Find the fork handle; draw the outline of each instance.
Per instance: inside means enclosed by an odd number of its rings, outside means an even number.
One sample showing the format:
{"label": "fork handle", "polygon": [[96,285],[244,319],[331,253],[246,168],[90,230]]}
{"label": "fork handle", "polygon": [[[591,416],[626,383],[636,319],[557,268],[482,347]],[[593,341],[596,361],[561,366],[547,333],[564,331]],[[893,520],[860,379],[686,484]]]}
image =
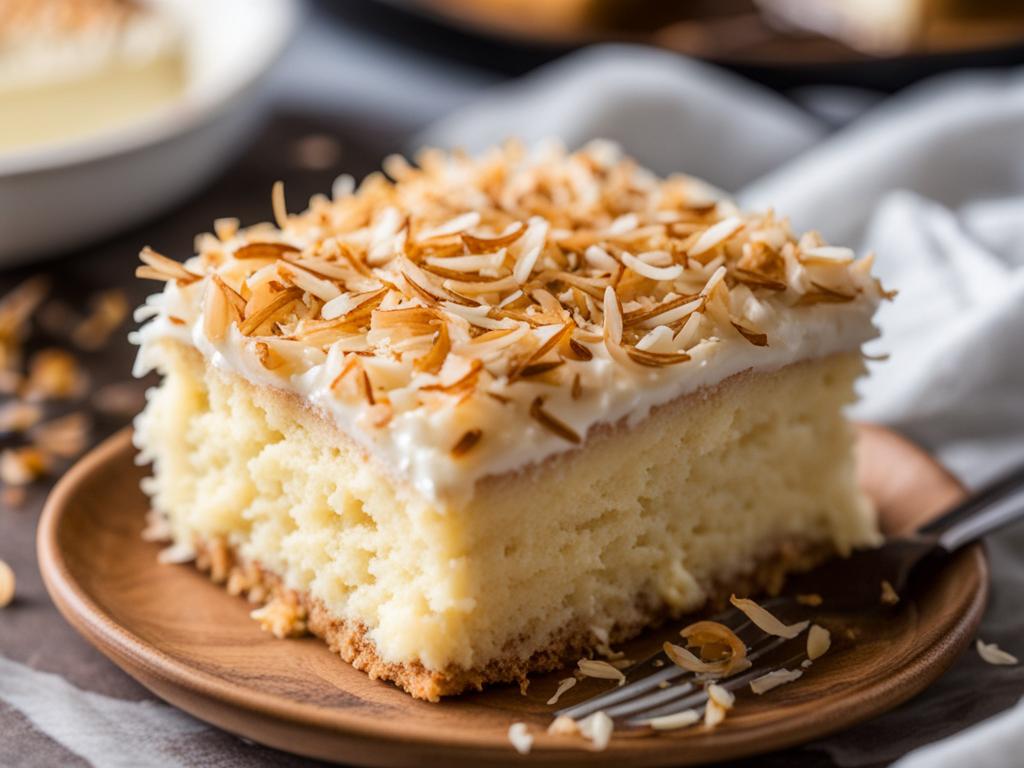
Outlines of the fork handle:
{"label": "fork handle", "polygon": [[922,527],[920,533],[933,537],[938,547],[950,553],[996,530],[1016,521],[1024,519],[1024,466],[1021,466],[987,485],[935,520]]}

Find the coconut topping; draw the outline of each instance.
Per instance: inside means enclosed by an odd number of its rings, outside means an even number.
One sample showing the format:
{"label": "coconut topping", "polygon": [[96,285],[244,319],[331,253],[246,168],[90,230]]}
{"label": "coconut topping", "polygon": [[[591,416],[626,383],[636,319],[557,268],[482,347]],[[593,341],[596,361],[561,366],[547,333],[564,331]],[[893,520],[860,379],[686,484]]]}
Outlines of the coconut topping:
{"label": "coconut topping", "polygon": [[661,180],[622,155],[610,142],[594,142],[574,154],[552,144],[529,150],[513,142],[477,157],[424,150],[414,166],[397,156],[358,186],[339,178],[332,197],[314,195],[304,213],[289,214],[282,185],[273,187],[275,223],[242,228],[225,218],[196,240],[196,254],[182,263],[146,248],[138,275],[167,283],[137,314],[144,326],[139,371],[146,371],[146,342],[169,337],[195,346],[214,364],[254,381],[298,393],[334,417],[340,427],[429,497],[457,497],[485,475],[503,473],[580,445],[595,425],[643,419],[653,407],[748,369],[771,370],[798,360],[854,350],[876,334],[869,318],[885,293],[870,273],[871,260],[828,245],[814,232],[798,236],[772,211],[746,215],[701,182],[679,174]]}

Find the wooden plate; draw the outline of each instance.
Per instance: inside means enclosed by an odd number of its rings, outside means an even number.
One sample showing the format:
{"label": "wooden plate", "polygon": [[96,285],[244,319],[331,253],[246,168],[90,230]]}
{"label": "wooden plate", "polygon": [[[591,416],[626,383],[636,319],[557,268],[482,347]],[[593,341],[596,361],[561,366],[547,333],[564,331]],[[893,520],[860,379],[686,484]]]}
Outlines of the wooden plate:
{"label": "wooden plate", "polygon": [[[761,697],[741,695],[734,713],[714,732],[697,728],[656,737],[619,736],[604,753],[583,753],[580,741],[543,735],[552,708],[545,704],[563,673],[534,678],[525,697],[513,686],[433,704],[415,701],[389,684],[371,681],[336,657],[317,639],[275,641],[246,616],[250,607],[187,566],[160,566],[156,562],[157,546],[140,540],[147,500],[137,488],[144,471],[134,466],[129,432],[121,432],[94,450],[58,483],[44,511],[38,534],[39,563],[51,596],[67,620],[106,655],[160,697],[206,721],[255,741],[302,755],[363,765],[523,764],[506,739],[509,724],[522,719],[537,736],[530,762],[566,765],[584,759],[594,765],[678,765],[733,758],[794,745],[876,715],[915,695],[943,672],[974,635],[987,595],[987,565],[981,547],[973,547],[954,558],[916,594],[905,595],[897,611],[856,617],[857,640],[847,640],[845,631],[834,631],[835,645],[801,680]],[[862,428],[861,452],[865,487],[879,505],[889,531],[911,528],[963,494],[960,484],[921,451],[885,429]],[[668,629],[651,632],[624,648],[635,659],[658,645]],[[607,686],[607,681],[585,680],[562,699],[569,704]]]}

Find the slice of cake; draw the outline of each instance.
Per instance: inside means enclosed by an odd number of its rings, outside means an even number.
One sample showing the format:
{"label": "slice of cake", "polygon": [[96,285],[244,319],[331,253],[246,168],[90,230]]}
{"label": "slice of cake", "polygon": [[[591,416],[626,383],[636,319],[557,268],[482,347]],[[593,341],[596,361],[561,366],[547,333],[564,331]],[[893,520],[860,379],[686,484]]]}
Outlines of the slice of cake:
{"label": "slice of cake", "polygon": [[529,151],[512,144],[475,158],[425,150],[414,168],[396,156],[355,190],[351,178],[338,179],[332,197],[315,196],[304,214],[288,215],[280,184],[273,197],[276,222],[240,230],[235,220],[219,220],[183,264],[146,249],[138,275],[167,283],[138,313],[139,375],[156,368],[164,377],[135,424],[140,460],[154,467],[143,488],[153,500],[151,535],[171,541],[165,560],[196,560],[218,580],[264,606],[253,615],[280,636],[309,629],[355,666],[428,700],[554,667],[731,593],[776,588],[785,573],[878,539],[873,512],[854,481],[851,429],[841,413],[863,368],[860,345],[877,334],[870,319],[883,294],[866,260],[811,233],[798,238],[771,212],[747,216],[690,177],[656,178],[601,141],[571,155],[553,144]]}

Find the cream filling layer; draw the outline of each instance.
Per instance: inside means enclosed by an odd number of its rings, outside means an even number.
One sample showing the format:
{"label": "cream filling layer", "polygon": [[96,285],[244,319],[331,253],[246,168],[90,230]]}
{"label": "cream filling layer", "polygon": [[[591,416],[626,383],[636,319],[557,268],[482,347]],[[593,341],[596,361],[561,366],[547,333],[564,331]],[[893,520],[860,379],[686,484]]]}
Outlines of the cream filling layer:
{"label": "cream filling layer", "polygon": [[[713,386],[738,373],[776,370],[792,363],[855,350],[879,334],[870,320],[878,300],[866,295],[845,304],[822,304],[775,313],[768,309],[758,321],[769,337],[768,346],[758,347],[741,338],[708,338],[689,350],[691,361],[662,368],[629,367],[611,358],[603,343],[586,344],[595,357],[587,362],[566,361],[570,377],[579,374],[581,387],[576,399],[568,387],[521,380],[502,388],[501,400],[481,395],[460,401],[448,397],[446,405],[403,407],[402,398],[414,394],[399,387],[388,392],[395,415],[378,427],[374,407],[364,401],[341,400],[330,387],[344,365],[344,355],[333,348],[326,353],[297,343],[287,373],[266,369],[259,361],[253,343],[234,326],[218,344],[204,334],[201,282],[182,287],[170,282],[162,293],[151,295],[135,316],[144,325],[132,337],[140,347],[134,375],[143,376],[157,365],[147,352],[153,343],[170,338],[197,348],[209,364],[255,383],[292,393],[321,411],[405,486],[409,486],[439,508],[466,505],[478,480],[520,470],[572,449],[577,446],[530,417],[529,406],[538,395],[545,398],[544,408],[581,436],[603,425],[635,426],[660,405]],[[466,455],[453,456],[452,448],[468,430],[481,430],[479,443]],[[378,358],[363,358],[375,376],[387,376],[389,361]]]}

